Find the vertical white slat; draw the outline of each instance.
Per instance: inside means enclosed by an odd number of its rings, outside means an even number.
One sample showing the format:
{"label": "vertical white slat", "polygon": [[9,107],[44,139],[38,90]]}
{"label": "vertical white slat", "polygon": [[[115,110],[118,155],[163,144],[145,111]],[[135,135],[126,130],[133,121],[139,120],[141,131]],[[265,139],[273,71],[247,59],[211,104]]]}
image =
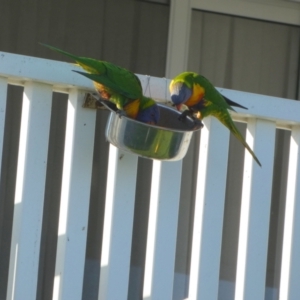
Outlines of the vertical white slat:
{"label": "vertical white slat", "polygon": [[0,180],[1,178],[2,157],[4,140],[4,135],[5,117],[6,113],[7,93],[7,78],[1,77],[0,78]]}
{"label": "vertical white slat", "polygon": [[137,166],[138,156],[133,154],[121,151],[114,146],[110,144],[109,155],[108,172],[103,234],[101,264],[99,290],[98,300],[104,299],[108,300],[119,299],[117,300],[127,299],[129,276],[132,235],[136,184]]}
{"label": "vertical white slat", "polygon": [[189,294],[189,299],[217,299],[218,293],[219,275],[221,250],[223,219],[225,197],[229,142],[229,131],[216,118],[211,117],[204,119],[204,127],[201,132],[200,151],[197,180],[197,186],[194,215],[192,250],[190,273]]}
{"label": "vertical white slat", "polygon": [[172,299],[175,261],[177,229],[179,206],[181,180],[182,160],[175,162],[167,162],[153,161],[152,180],[149,215],[145,270],[144,282],[143,299]]}
{"label": "vertical white slat", "polygon": [[19,149],[16,184],[12,238],[11,245],[7,299],[35,299],[36,295],[40,246],[45,186],[48,146],[50,123],[52,96],[52,88],[50,85],[28,82],[24,86],[22,113]]}
{"label": "vertical white slat", "polygon": [[61,197],[59,217],[58,240],[54,283],[53,300],[64,299],[81,300],[82,293],[86,245],[89,205],[93,155],[96,111],[82,108],[84,93],[73,88],[69,93],[66,132]]}
{"label": "vertical white slat", "polygon": [[290,145],[289,163],[287,188],[284,227],[284,232],[280,283],[280,300],[296,300],[300,299],[299,279],[300,277],[300,205],[300,125],[292,127],[292,131]]}
{"label": "vertical white slat", "polygon": [[267,120],[254,119],[249,121],[246,138],[247,142],[259,159],[262,165],[260,168],[249,153],[246,151],[244,168],[242,198],[240,220],[237,267],[235,296],[235,300],[250,300],[254,299],[261,300],[265,299],[265,286],[267,258],[270,212],[271,203],[272,185],[274,156],[275,140],[275,123]]}

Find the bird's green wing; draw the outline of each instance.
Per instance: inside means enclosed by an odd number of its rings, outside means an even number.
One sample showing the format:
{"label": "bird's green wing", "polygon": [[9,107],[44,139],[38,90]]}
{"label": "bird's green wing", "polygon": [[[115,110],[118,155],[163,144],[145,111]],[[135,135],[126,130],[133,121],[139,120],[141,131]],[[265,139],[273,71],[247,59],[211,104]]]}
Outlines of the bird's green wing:
{"label": "bird's green wing", "polygon": [[83,72],[74,70],[74,72],[78,73],[92,80],[93,81],[101,84],[108,88],[109,88],[109,90],[119,94],[129,99],[137,99],[141,97],[142,93],[142,88],[131,88],[133,87],[129,85],[131,84],[126,85],[118,84],[116,80],[112,80],[110,76],[104,75],[100,75],[88,73]]}
{"label": "bird's green wing", "polygon": [[[133,73],[126,69],[105,61],[102,61],[90,58],[76,56],[65,51],[59,49],[55,47],[44,44],[42,45],[52,50],[60,53],[66,56],[71,58],[80,66],[86,71],[91,74],[77,72],[89,78],[106,86],[112,90],[131,99],[136,99],[142,96],[142,87],[140,81],[137,76]],[[94,76],[87,76],[92,75]]]}
{"label": "bird's green wing", "polygon": [[232,109],[228,103],[227,105],[227,103],[223,97],[213,85],[210,81],[203,76],[195,73],[194,80],[194,82],[198,84],[203,88],[204,88],[205,92],[204,98],[209,101],[210,101],[216,106],[223,109]]}
{"label": "bird's green wing", "polygon": [[203,76],[198,74],[194,73],[195,82],[196,82],[202,86],[205,90],[205,98],[210,101],[222,108],[231,109],[229,110],[235,111],[232,107],[232,106],[239,107],[244,109],[248,109],[247,108],[235,102],[224,96],[214,87],[210,81]]}
{"label": "bird's green wing", "polygon": [[57,48],[46,44],[40,43],[42,45],[52,50],[62,54],[72,59],[81,67],[85,70],[90,73],[95,73],[100,74],[104,72],[105,71],[105,67],[103,64],[103,62],[95,59],[83,57],[76,56],[72,54],[65,51],[61,50]]}
{"label": "bird's green wing", "polygon": [[141,97],[143,93],[142,90],[142,86],[140,81],[138,77],[132,72],[124,68],[122,68],[111,63],[105,62],[106,71],[106,75],[111,82],[112,85],[116,86],[118,93],[124,95],[126,94],[128,98],[132,99],[136,99]]}

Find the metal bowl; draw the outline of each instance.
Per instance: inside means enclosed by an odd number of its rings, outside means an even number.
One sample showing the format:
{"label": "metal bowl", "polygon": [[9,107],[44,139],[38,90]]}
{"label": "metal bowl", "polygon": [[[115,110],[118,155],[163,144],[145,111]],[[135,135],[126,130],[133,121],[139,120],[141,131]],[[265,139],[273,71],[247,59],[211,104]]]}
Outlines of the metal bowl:
{"label": "metal bowl", "polygon": [[174,161],[182,159],[186,155],[190,142],[193,133],[201,128],[199,125],[195,127],[195,123],[191,118],[187,117],[184,121],[178,119],[181,113],[170,107],[164,105],[158,104],[160,112],[160,120],[157,125],[151,125],[140,122],[118,114],[110,107],[108,107],[111,111],[106,127],[106,136],[109,142],[122,150],[136,154],[140,156],[152,159],[168,161]]}

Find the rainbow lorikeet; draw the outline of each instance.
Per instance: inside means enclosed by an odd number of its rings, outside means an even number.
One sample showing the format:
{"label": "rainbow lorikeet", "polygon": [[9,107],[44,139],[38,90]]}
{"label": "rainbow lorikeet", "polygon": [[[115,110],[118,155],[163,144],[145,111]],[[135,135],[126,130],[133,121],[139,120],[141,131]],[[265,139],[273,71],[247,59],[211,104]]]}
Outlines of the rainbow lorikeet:
{"label": "rainbow lorikeet", "polygon": [[74,55],[59,49],[45,44],[42,44],[50,49],[72,58],[75,62],[87,72],[74,71],[92,80],[97,91],[103,100],[107,100],[115,104],[119,111],[130,118],[146,123],[153,124],[157,124],[159,117],[159,109],[155,101],[152,99],[143,95],[141,83],[138,77],[133,73],[126,69],[105,61],[98,60],[90,58],[76,56]]}
{"label": "rainbow lorikeet", "polygon": [[188,110],[183,112],[182,116],[183,118],[188,115],[195,115],[201,120],[210,115],[215,117],[232,132],[234,136],[238,139],[251,154],[255,161],[261,166],[261,164],[258,159],[237,128],[232,119],[227,109],[234,110],[231,106],[235,106],[247,109],[237,103],[236,103],[222,95],[205,77],[193,72],[184,72],[174,77],[170,84],[171,100],[179,111],[183,104],[187,106]]}

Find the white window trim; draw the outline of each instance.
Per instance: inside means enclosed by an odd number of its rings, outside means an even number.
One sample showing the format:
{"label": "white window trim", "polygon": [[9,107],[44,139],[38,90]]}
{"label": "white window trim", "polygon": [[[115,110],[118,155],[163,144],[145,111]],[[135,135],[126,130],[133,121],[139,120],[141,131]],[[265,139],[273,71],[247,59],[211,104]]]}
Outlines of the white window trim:
{"label": "white window trim", "polygon": [[166,77],[170,79],[187,68],[190,32],[191,14],[192,9],[195,9],[232,15],[257,19],[300,26],[300,4],[298,3],[284,0],[171,0],[171,5],[169,29],[168,46],[166,70]]}
{"label": "white window trim", "polygon": [[193,9],[205,10],[233,15],[246,17],[276,22],[296,25],[300,25],[300,5],[299,3],[283,0],[191,0],[190,8]]}

